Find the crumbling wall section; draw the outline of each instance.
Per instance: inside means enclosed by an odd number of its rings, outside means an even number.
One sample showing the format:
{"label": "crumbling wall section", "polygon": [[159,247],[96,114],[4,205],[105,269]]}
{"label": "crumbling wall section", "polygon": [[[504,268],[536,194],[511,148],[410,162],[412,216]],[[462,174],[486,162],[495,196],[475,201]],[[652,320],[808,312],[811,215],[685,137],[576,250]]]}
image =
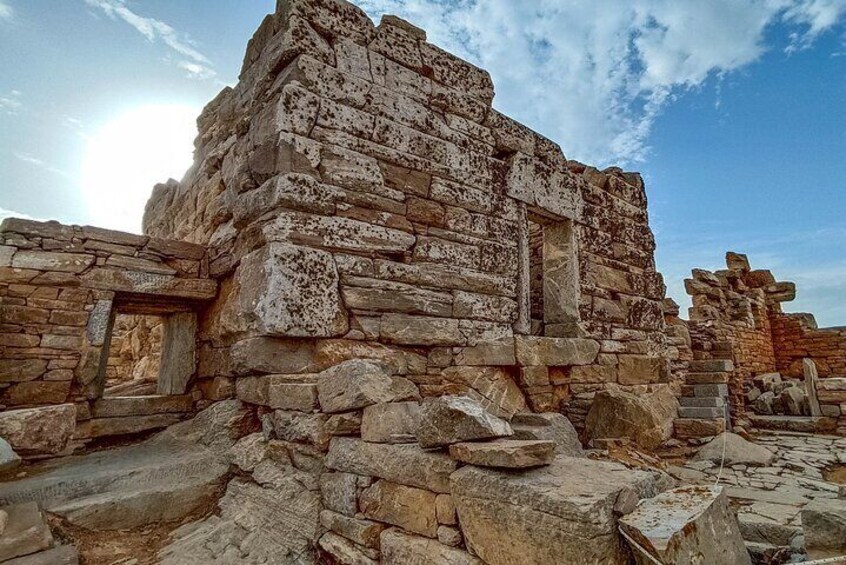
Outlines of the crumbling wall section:
{"label": "crumbling wall section", "polygon": [[833,377],[846,377],[846,327],[818,328],[813,314],[773,312],[770,316],[775,355],[776,369],[783,375],[800,378],[803,374],[802,359],[809,358],[815,362],[820,378]]}

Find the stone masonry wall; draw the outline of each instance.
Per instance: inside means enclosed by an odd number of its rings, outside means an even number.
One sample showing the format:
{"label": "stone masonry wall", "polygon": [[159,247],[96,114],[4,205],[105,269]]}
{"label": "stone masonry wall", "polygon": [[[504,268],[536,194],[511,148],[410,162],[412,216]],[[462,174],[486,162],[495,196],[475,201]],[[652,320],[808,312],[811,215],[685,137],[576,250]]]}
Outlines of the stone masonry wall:
{"label": "stone masonry wall", "polygon": [[[282,1],[249,43],[238,85],[223,90],[200,115],[195,164],[183,180],[157,186],[145,213],[145,231],[155,236],[183,239],[210,245],[210,273],[222,277],[221,296],[201,321],[200,375],[209,394],[229,394],[236,378],[255,374],[310,374],[350,358],[377,358],[414,377],[425,394],[437,394],[496,376],[503,382],[517,382],[524,400],[537,410],[569,409],[578,423],[595,391],[611,383],[640,387],[668,380],[660,301],[665,290],[654,266],[654,241],[648,225],[644,187],[639,175],[611,169],[604,172],[567,160],[557,145],[492,109],[493,87],[489,74],[426,42],[425,32],[395,17],[384,18],[378,28],[351,3],[327,1]],[[550,348],[587,347],[579,339],[598,343],[601,352],[586,361],[561,354],[552,360],[553,374],[522,378],[513,338],[532,333],[528,220],[544,224],[544,335]],[[464,347],[502,346],[504,353],[468,363]]]}
{"label": "stone masonry wall", "polygon": [[[108,411],[96,408],[105,386],[112,326],[116,312],[168,314],[171,331],[175,331],[188,312],[217,295],[217,284],[208,278],[208,260],[204,246],[95,228],[8,218],[0,226],[0,402],[6,409],[76,403],[77,420],[83,421]],[[110,434],[110,430],[132,431],[132,422],[118,419],[105,423],[99,420],[85,424],[94,430],[79,432],[79,438]],[[179,351],[171,350],[174,367],[183,367],[185,376],[190,376],[194,360],[181,358]],[[193,404],[189,396],[180,406],[182,411]]]}
{"label": "stone masonry wall", "polygon": [[846,327],[818,328],[812,314],[788,314],[775,312],[770,317],[777,370],[784,375],[792,377],[802,377],[802,360],[808,358],[813,360],[821,378],[832,377],[846,377]]}
{"label": "stone masonry wall", "polygon": [[698,359],[728,359],[733,361],[734,369],[728,381],[732,411],[737,416],[742,416],[746,410],[744,395],[755,375],[776,371],[776,360],[770,320],[772,313],[781,312],[780,302],[792,300],[795,296],[795,287],[792,283],[777,282],[769,270],[751,270],[745,256],[730,252],[726,256],[727,269],[713,272],[697,269],[692,270],[693,278],[685,280],[685,287],[693,302],[689,324],[694,357]]}

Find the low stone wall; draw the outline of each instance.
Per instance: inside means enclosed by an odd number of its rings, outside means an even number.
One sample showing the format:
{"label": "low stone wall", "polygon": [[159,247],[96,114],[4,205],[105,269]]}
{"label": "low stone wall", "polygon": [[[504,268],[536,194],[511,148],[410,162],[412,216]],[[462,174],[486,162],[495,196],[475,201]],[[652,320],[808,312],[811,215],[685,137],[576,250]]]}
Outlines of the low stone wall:
{"label": "low stone wall", "polygon": [[770,318],[777,370],[786,376],[797,377],[802,376],[802,359],[809,358],[813,360],[821,377],[846,377],[846,327],[818,328],[813,314],[792,314],[774,313]]}
{"label": "low stone wall", "polygon": [[[87,420],[98,413],[96,403],[105,388],[112,326],[117,312],[165,315],[173,337],[186,316],[217,295],[217,283],[208,277],[208,260],[205,248],[198,245],[88,227],[62,225],[56,222],[39,222],[9,218],[0,225],[0,404],[7,409],[51,405],[77,404],[77,420]],[[171,349],[169,358],[176,374],[180,366],[183,380],[194,373],[193,336],[190,332],[191,346],[183,351]],[[132,422],[122,422],[118,429],[133,429]]]}

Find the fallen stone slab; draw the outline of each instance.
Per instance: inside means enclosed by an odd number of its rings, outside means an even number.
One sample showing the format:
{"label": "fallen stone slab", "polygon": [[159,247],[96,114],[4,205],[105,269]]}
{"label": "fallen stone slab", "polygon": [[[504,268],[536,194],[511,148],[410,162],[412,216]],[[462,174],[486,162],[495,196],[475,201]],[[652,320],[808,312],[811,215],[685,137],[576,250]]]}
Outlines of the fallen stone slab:
{"label": "fallen stone slab", "polygon": [[0,437],[4,438],[15,451],[23,455],[38,454],[55,454],[64,450],[72,436],[76,425],[76,408],[72,403],[62,405],[4,411],[0,413]]}
{"label": "fallen stone slab", "polygon": [[407,534],[397,529],[392,528],[382,532],[381,540],[382,564],[387,565],[483,565],[482,561],[459,549],[447,546],[435,540]]}
{"label": "fallen stone slab", "polygon": [[427,448],[444,446],[470,440],[488,439],[511,436],[514,432],[508,422],[490,413],[476,400],[463,396],[445,396],[436,398],[429,398],[424,401],[420,410],[419,426],[416,433],[417,439],[422,447]]}
{"label": "fallen stone slab", "polygon": [[556,443],[555,455],[562,455],[574,457],[581,457],[585,455],[578,434],[569,419],[560,413],[519,413],[514,415],[510,423],[514,432],[513,439],[518,440],[550,440]]}
{"label": "fallen stone slab", "polygon": [[724,463],[728,466],[740,464],[754,466],[769,466],[776,459],[776,454],[765,447],[748,441],[736,434],[729,432],[724,432],[699,449],[691,461],[712,461],[718,463],[724,459]]}
{"label": "fallen stone slab", "polygon": [[522,472],[467,466],[455,472],[451,478],[451,490],[466,543],[473,553],[490,565],[505,565],[519,563],[571,563],[588,564],[627,563],[619,532],[613,506],[622,493],[632,491],[641,497],[654,496],[659,491],[653,473],[629,469],[617,463],[579,458],[557,456],[549,465]]}
{"label": "fallen stone slab", "polygon": [[33,502],[6,506],[2,509],[8,514],[6,527],[0,538],[0,563],[13,558],[28,555],[45,550],[53,546],[54,540],[43,514],[38,504]]}
{"label": "fallen stone slab", "polygon": [[182,422],[141,443],[93,453],[41,462],[29,468],[27,476],[0,484],[0,504],[15,504],[25,502],[39,502],[45,510],[61,515],[72,523],[86,528],[106,530],[132,528],[154,523],[176,520],[211,505],[218,497],[229,472],[230,448],[254,423],[250,414],[239,401],[223,401],[215,404],[188,421]]}
{"label": "fallen stone slab", "polygon": [[451,458],[464,463],[485,467],[510,468],[527,468],[548,465],[555,456],[555,445],[554,441],[534,440],[499,440],[490,442],[466,442],[450,445],[449,450]]}
{"label": "fallen stone slab", "polygon": [[358,359],[343,362],[320,373],[317,386],[318,398],[322,411],[328,413],[344,412],[363,408],[374,404],[416,399],[420,397],[416,387],[411,381],[400,377],[391,377],[383,365]]}
{"label": "fallen stone slab", "polygon": [[820,549],[842,550],[846,549],[846,500],[836,499],[827,499],[817,498],[802,509],[802,523],[805,535],[805,542],[807,550]]}
{"label": "fallen stone slab", "polygon": [[[721,487],[684,486],[662,493],[651,499],[642,501],[634,511],[620,518],[620,525],[624,532],[653,557],[662,563],[684,565],[701,563],[752,564],[736,520],[728,504],[728,500]],[[632,547],[638,563],[650,563],[649,559],[642,555],[639,549]]]}
{"label": "fallen stone slab", "polygon": [[77,549],[71,545],[63,545],[57,547],[29,555],[13,559],[3,562],[3,565],[79,565],[79,557]]}

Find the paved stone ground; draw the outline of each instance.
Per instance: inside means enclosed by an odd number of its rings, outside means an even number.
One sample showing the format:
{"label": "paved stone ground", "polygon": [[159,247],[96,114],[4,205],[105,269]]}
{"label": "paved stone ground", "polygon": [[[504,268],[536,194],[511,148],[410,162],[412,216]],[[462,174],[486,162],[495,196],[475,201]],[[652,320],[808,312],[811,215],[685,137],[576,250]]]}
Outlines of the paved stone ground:
{"label": "paved stone ground", "polygon": [[821,498],[837,498],[842,485],[826,480],[826,470],[846,463],[846,438],[786,432],[774,432],[757,435],[754,442],[772,449],[778,455],[770,467],[754,467],[740,464],[724,467],[720,475],[719,463],[690,461],[683,466],[670,468],[671,473],[684,481],[702,484],[714,484],[719,474],[721,485],[725,486],[736,510],[743,534],[747,542],[781,546],[801,547],[802,539],[801,509],[810,501]]}

